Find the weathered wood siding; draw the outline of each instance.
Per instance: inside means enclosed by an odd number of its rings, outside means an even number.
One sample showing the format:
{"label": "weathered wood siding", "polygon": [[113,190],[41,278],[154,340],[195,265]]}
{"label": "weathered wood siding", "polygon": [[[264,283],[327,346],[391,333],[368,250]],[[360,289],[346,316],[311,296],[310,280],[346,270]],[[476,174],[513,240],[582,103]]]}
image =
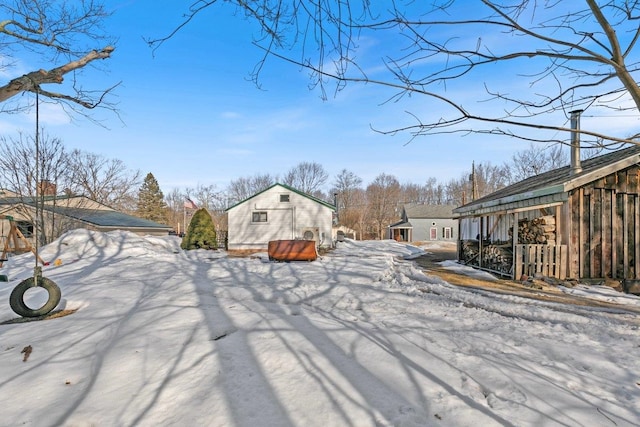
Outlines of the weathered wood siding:
{"label": "weathered wood siding", "polygon": [[567,261],[567,245],[543,245],[529,244],[527,245],[519,244],[515,246],[515,251],[513,260],[514,272],[514,278],[518,279],[524,275],[534,277],[539,274],[548,277],[552,277],[563,280],[567,278],[567,273],[566,269]]}
{"label": "weathered wood siding", "polygon": [[587,278],[640,279],[640,202],[639,198],[640,192],[639,180],[640,168],[636,165],[606,176],[571,192],[569,200],[570,230],[570,247],[569,262],[572,277]]}

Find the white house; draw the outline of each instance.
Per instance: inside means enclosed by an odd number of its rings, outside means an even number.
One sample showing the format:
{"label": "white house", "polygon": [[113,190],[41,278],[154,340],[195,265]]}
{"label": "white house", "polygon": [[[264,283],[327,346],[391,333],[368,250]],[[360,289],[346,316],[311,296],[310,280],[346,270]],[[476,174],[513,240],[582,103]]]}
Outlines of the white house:
{"label": "white house", "polygon": [[315,240],[319,247],[330,247],[332,243],[332,223],[335,206],[283,184],[276,183],[268,188],[228,208],[228,247],[229,251],[238,250],[267,250],[269,241],[300,239]]}

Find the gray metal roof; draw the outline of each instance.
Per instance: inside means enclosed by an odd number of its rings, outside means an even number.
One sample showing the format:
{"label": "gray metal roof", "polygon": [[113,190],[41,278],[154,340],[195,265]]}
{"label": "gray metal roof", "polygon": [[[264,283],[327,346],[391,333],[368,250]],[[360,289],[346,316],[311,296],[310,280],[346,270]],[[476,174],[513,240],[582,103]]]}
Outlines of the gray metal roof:
{"label": "gray metal roof", "polygon": [[430,219],[449,219],[453,218],[453,209],[456,207],[452,205],[440,205],[420,204],[413,203],[404,205],[404,211],[407,219],[415,218]]}
{"label": "gray metal roof", "polygon": [[117,227],[143,229],[170,230],[172,227],[145,219],[140,218],[120,212],[112,210],[103,210],[76,208],[45,206],[43,209],[100,227],[117,228]]}
{"label": "gray metal roof", "polygon": [[[170,231],[172,227],[152,221],[140,218],[120,212],[114,210],[110,208],[106,209],[96,209],[76,208],[45,204],[42,208],[48,211],[90,224],[97,227],[106,228],[117,228],[142,230],[146,229],[153,230],[165,230]],[[8,197],[6,198],[0,198],[0,206],[13,206],[19,204],[35,207],[34,198],[30,197]],[[64,196],[58,199],[64,199]]]}
{"label": "gray metal roof", "polygon": [[413,228],[413,226],[410,222],[406,221],[399,221],[399,222],[392,224],[388,227],[393,228]]}
{"label": "gray metal roof", "polygon": [[547,198],[544,200],[560,200],[566,196],[564,193],[594,181],[624,168],[640,163],[640,146],[632,144],[632,146],[593,158],[581,161],[582,172],[572,175],[570,165],[540,174],[503,188],[455,209],[454,214],[466,214],[481,211],[487,212],[499,210],[501,206],[520,201],[537,198]]}

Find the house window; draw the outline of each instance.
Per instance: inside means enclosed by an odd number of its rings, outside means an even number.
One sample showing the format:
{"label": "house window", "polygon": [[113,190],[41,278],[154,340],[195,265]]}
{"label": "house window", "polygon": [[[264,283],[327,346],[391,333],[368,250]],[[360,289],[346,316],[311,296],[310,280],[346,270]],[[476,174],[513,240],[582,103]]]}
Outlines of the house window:
{"label": "house window", "polygon": [[446,239],[451,239],[452,237],[452,227],[443,227],[443,238]]}
{"label": "house window", "polygon": [[34,229],[33,225],[31,222],[25,221],[16,221],[16,226],[19,231],[27,238],[33,237]]}
{"label": "house window", "polygon": [[255,223],[266,223],[267,221],[267,212],[263,212],[262,211],[258,212],[252,212],[252,222]]}
{"label": "house window", "polygon": [[430,230],[430,240],[437,240],[437,229],[436,227],[432,227]]}
{"label": "house window", "polygon": [[280,202],[290,202],[290,195],[288,194],[280,194]]}

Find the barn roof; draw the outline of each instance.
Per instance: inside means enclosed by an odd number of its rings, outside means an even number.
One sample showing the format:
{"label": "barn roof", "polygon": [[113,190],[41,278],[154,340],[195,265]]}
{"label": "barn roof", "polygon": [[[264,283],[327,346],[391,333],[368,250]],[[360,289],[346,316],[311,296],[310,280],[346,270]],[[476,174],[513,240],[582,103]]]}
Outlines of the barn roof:
{"label": "barn roof", "polygon": [[275,187],[278,186],[307,198],[313,201],[329,208],[335,211],[336,207],[334,205],[315,197],[296,189],[287,185],[279,183],[276,183],[263,190],[235,204],[226,209],[226,212],[252,199],[265,192],[270,190]]}
{"label": "barn roof", "polygon": [[490,194],[455,209],[454,213],[462,216],[495,212],[513,208],[520,202],[542,198],[546,201],[555,202],[566,200],[567,192],[630,166],[640,163],[640,145],[632,145],[632,146],[593,158],[581,161],[582,172],[572,175],[569,165],[531,177],[496,191]]}

